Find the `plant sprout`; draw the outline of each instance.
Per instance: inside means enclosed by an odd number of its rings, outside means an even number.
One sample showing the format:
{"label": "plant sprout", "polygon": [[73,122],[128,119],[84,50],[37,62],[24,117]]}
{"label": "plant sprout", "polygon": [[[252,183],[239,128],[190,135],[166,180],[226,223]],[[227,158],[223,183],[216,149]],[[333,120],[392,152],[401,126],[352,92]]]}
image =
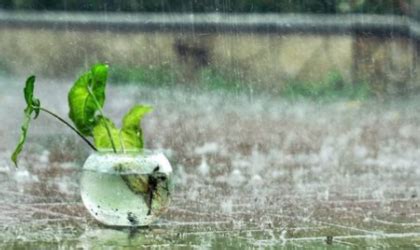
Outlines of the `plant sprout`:
{"label": "plant sprout", "polygon": [[[41,112],[48,114],[60,121],[72,130],[90,146],[93,150],[98,151],[105,150],[111,148],[114,153],[123,152],[127,150],[141,150],[143,147],[143,137],[140,123],[145,114],[151,112],[152,108],[146,105],[136,105],[130,109],[123,119],[121,128],[117,128],[113,122],[104,115],[103,108],[105,101],[105,90],[108,73],[108,66],[104,64],[95,64],[91,69],[80,76],[68,93],[68,101],[70,110],[69,117],[72,121],[74,126],[53,112],[41,106],[40,100],[34,97],[35,76],[30,76],[26,81],[24,89],[24,97],[27,105],[24,111],[25,116],[21,128],[21,134],[17,145],[11,157],[12,160],[16,166],[18,157],[22,150],[26,140],[30,122],[32,119],[36,119]],[[87,137],[93,137],[94,144],[90,142]]]}

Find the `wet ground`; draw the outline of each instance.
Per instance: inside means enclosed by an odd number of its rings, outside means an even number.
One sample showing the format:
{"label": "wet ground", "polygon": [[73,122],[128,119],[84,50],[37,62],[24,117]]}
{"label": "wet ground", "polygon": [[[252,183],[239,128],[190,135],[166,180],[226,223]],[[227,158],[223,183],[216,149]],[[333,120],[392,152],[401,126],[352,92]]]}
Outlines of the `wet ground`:
{"label": "wet ground", "polygon": [[[0,114],[2,118],[0,129],[0,248],[87,248],[148,246],[153,247],[213,248],[230,247],[234,248],[327,247],[420,247],[420,102],[419,96],[390,100],[344,101],[320,103],[309,101],[289,102],[273,96],[260,95],[188,92],[184,89],[166,89],[154,90],[132,86],[109,86],[105,111],[118,121],[133,103],[149,103],[155,107],[155,112],[143,120],[146,147],[163,150],[173,164],[176,184],[172,203],[168,211],[154,226],[135,230],[102,227],[92,219],[82,205],[79,192],[80,168],[90,149],[69,131],[44,114],[31,125],[28,144],[22,155],[19,169],[14,169],[9,157],[18,137],[19,123],[22,119],[23,99],[21,95],[22,79],[0,79]],[[40,79],[36,91],[44,106],[66,117],[67,109],[66,94],[71,85],[70,81],[53,82]]]}

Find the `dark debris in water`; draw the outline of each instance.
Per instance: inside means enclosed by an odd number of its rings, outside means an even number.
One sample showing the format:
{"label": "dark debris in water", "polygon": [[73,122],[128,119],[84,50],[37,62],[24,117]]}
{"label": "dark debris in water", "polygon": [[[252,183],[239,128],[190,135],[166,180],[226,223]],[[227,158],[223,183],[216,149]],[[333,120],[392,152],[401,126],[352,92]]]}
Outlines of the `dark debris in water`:
{"label": "dark debris in water", "polygon": [[137,226],[138,224],[138,220],[136,216],[131,212],[128,212],[127,215],[127,219],[130,223],[133,226]]}

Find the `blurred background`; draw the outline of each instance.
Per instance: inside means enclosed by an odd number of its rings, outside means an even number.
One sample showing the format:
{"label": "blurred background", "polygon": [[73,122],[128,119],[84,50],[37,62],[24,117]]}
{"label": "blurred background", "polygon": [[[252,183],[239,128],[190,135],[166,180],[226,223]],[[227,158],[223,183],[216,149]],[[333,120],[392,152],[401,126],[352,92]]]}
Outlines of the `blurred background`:
{"label": "blurred background", "polygon": [[[271,247],[325,247],[331,244],[341,247],[411,247],[420,245],[420,182],[420,83],[419,79],[420,25],[420,2],[413,0],[301,0],[297,1],[283,0],[126,0],[1,0],[0,5],[0,200],[0,247],[12,249],[38,247],[91,248],[100,245],[114,247],[148,245],[152,247],[222,248]],[[154,106],[154,112],[146,117],[142,123],[146,147],[163,151],[172,163],[175,173],[175,188],[171,207],[157,224],[138,233],[125,229],[110,229],[97,224],[83,208],[79,187],[80,167],[90,152],[88,147],[70,131],[43,114],[31,124],[28,141],[20,160],[20,168],[15,169],[9,158],[19,136],[24,106],[22,90],[26,77],[34,73],[37,77],[35,92],[42,104],[67,119],[67,93],[77,76],[99,61],[110,64],[105,111],[119,126],[122,115],[137,102]]]}
{"label": "blurred background", "polygon": [[404,14],[413,11],[409,6],[414,1],[406,0],[378,0],[368,1],[360,0],[346,1],[342,0],[332,1],[323,0],[319,1],[310,0],[306,1],[294,1],[280,0],[278,1],[266,0],[259,1],[255,0],[247,0],[207,1],[179,1],[175,0],[171,1],[132,0],[123,1],[109,0],[90,0],[86,1],[74,0],[51,1],[45,0],[6,0],[1,4],[2,8],[12,10],[36,10],[93,11],[142,12],[224,12],[234,13],[239,12],[247,13],[251,12],[262,13],[291,13],[295,12],[318,13],[365,13],[388,14]]}
{"label": "blurred background", "polygon": [[417,57],[419,28],[415,20],[419,7],[414,1],[401,0],[353,1],[136,1],[20,1],[2,1],[0,48],[2,52],[0,59],[0,73],[15,75],[30,72],[49,77],[72,77],[90,64],[100,61],[109,63],[113,72],[110,77],[114,83],[133,82],[155,86],[192,82],[212,88],[224,88],[237,90],[264,89],[287,95],[297,92],[311,92],[309,85],[315,81],[323,83],[317,87],[343,88],[350,84],[358,85],[347,94],[361,95],[368,94],[381,95],[387,93],[403,92],[417,87]]}

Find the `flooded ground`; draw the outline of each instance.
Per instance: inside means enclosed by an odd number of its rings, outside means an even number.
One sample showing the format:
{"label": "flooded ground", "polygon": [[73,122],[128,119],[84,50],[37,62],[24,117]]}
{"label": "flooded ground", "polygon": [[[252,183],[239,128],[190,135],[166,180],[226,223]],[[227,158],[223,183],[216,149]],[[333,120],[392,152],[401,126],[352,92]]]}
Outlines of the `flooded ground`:
{"label": "flooded ground", "polygon": [[[108,86],[106,112],[116,120],[120,120],[126,110],[135,103],[150,103],[156,110],[143,121],[146,147],[163,150],[172,163],[175,171],[175,190],[169,211],[153,226],[136,230],[104,227],[96,223],[85,210],[81,202],[79,187],[80,168],[90,149],[67,129],[43,114],[31,125],[28,143],[21,158],[19,169],[14,169],[9,158],[18,136],[24,101],[21,93],[24,79],[2,79],[0,81],[0,113],[2,120],[0,127],[0,248],[47,248],[51,247],[72,248],[128,247],[148,246],[153,247],[215,248],[226,247],[238,248],[327,247],[331,244],[336,247],[420,247],[420,147],[420,96],[390,100],[348,101],[317,103],[310,101],[289,102],[277,97],[262,95],[187,92],[183,89],[153,89],[133,86]],[[71,85],[70,81],[47,81],[40,78],[35,90],[43,105],[67,118],[67,92]]]}

